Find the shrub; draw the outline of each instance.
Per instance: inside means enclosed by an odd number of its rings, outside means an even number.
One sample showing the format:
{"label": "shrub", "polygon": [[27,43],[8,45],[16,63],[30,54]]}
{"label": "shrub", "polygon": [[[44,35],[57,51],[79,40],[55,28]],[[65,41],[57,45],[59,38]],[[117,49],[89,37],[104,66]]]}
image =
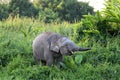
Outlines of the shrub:
{"label": "shrub", "polygon": [[19,14],[19,16],[23,16],[32,17],[37,17],[35,16],[39,13],[38,12],[35,8],[32,3],[29,2],[29,0],[11,0],[9,4],[9,13],[14,17]]}
{"label": "shrub", "polygon": [[[61,23],[55,23],[47,24],[41,21],[28,18],[19,18],[18,16],[14,18],[9,17],[9,18],[3,21],[0,21],[0,71],[0,80],[14,80],[12,79],[19,80],[27,80],[31,79],[40,80],[40,79],[45,80],[92,80],[90,79],[97,80],[118,80],[120,79],[119,75],[120,75],[120,57],[119,53],[120,53],[119,49],[120,49],[119,35],[115,37],[103,36],[99,36],[102,38],[94,38],[94,35],[88,36],[86,33],[82,32],[83,28],[81,23],[69,24],[71,23],[64,22],[60,24]],[[81,47],[85,47],[90,46],[92,50],[85,52],[76,52],[74,56],[68,56],[64,57],[64,59],[63,68],[60,69],[56,67],[56,64],[52,67],[36,65],[34,64],[32,48],[32,42],[35,36],[39,35],[41,33],[48,31],[57,32],[63,35],[67,36],[74,41],[77,45]],[[82,33],[80,34],[78,33],[79,28]]]}
{"label": "shrub", "polygon": [[8,18],[9,14],[9,10],[8,12],[9,9],[8,4],[1,4],[0,2],[0,20],[2,20]]}
{"label": "shrub", "polygon": [[119,14],[120,10],[119,5],[120,4],[119,0],[115,1],[117,0],[113,0],[111,1],[107,1],[106,4],[106,8],[101,12],[98,11],[94,14],[96,15],[89,15],[91,14],[87,15],[84,15],[84,17],[86,18],[82,19],[83,29],[85,29],[84,32],[89,34],[93,33],[91,34],[95,34],[95,35],[100,33],[100,34],[105,36],[106,35],[114,36],[119,35],[120,29],[119,24],[120,26],[119,21],[120,21],[119,16],[120,16]]}

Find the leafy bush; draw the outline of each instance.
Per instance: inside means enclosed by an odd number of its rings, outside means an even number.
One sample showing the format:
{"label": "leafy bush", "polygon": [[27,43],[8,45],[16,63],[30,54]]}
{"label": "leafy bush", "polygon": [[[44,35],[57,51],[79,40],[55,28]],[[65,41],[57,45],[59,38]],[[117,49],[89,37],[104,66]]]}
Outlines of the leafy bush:
{"label": "leafy bush", "polygon": [[84,2],[80,2],[73,0],[71,1],[65,1],[63,5],[64,6],[66,6],[61,10],[59,10],[58,15],[59,13],[59,17],[63,20],[67,21],[72,22],[72,23],[77,22],[81,20],[82,17],[83,19],[83,15],[87,14],[85,15],[89,14],[87,13],[94,14],[93,9],[90,5],[89,7],[89,4]]}
{"label": "leafy bush", "polygon": [[8,12],[9,8],[7,4],[1,4],[0,2],[0,20],[8,18],[9,14],[9,10]]}
{"label": "leafy bush", "polygon": [[117,0],[113,0],[111,1],[107,1],[106,4],[106,8],[101,12],[98,11],[94,14],[96,15],[89,15],[91,14],[87,15],[84,15],[84,17],[86,18],[82,19],[83,29],[85,29],[84,32],[90,34],[91,34],[91,33],[96,35],[97,34],[105,35],[109,35],[113,36],[118,35],[120,31],[120,25],[119,27],[120,23],[119,25],[120,18],[119,20],[120,15],[119,14],[120,10],[119,5],[120,5],[120,1],[119,0],[115,1]]}
{"label": "leafy bush", "polygon": [[37,0],[33,3],[34,5],[38,10],[39,12],[39,18],[46,22],[51,22],[56,21],[56,20],[61,22],[64,21],[73,22],[71,23],[77,22],[81,19],[83,14],[87,14],[89,13],[94,14],[93,9],[92,7],[87,4],[89,3],[79,2],[76,0],[68,0],[70,1],[66,0],[58,0],[60,1],[52,0],[53,1],[45,0]]}
{"label": "leafy bush", "polygon": [[114,0],[110,1],[106,1],[106,5],[105,3],[106,7],[106,9],[104,9],[103,13],[106,19],[106,21],[110,26],[111,27],[109,31],[108,32],[113,35],[119,34],[120,32],[120,23],[119,25],[120,21],[120,13],[119,15],[120,10],[120,6],[118,5],[120,5],[120,1],[118,0]]}
{"label": "leafy bush", "polygon": [[[66,22],[60,23],[52,23],[48,24],[38,20],[27,18],[19,18],[17,15],[14,19],[9,16],[9,18],[3,21],[0,21],[0,80],[14,80],[12,79],[19,80],[41,80],[39,79],[46,80],[92,80],[90,79],[97,80],[118,80],[120,79],[119,75],[120,75],[120,48],[119,35],[114,37],[104,36],[99,35],[102,38],[94,38],[94,35],[88,36],[90,35],[85,35],[87,34],[82,31],[84,30],[81,23],[79,23],[71,24]],[[67,36],[75,42],[78,46],[85,47],[89,46],[93,49],[92,50],[85,52],[76,52],[74,56],[68,56],[64,57],[63,67],[60,69],[56,67],[56,64],[52,67],[36,65],[34,63],[32,48],[32,42],[35,36],[39,35],[40,33],[50,31],[59,33],[63,35]],[[81,30],[81,34],[77,33],[80,32],[77,30]]]}
{"label": "leafy bush", "polygon": [[[39,12],[39,15],[38,17],[42,21],[46,23],[51,23],[51,22],[55,22],[55,20],[57,20],[58,17],[58,14],[52,10],[52,9],[46,8],[44,9],[44,11],[41,11]],[[57,22],[57,21],[56,22]]]}
{"label": "leafy bush", "polygon": [[35,17],[37,14],[38,13],[34,6],[32,5],[33,4],[28,1],[30,0],[11,0],[9,4],[9,11],[13,17],[19,14],[21,16]]}

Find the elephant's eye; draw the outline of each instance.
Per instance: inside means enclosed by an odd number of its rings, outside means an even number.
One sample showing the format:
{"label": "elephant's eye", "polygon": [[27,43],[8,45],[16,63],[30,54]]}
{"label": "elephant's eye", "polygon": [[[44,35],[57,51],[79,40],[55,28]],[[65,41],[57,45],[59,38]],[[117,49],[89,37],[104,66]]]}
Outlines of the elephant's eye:
{"label": "elephant's eye", "polygon": [[67,44],[64,46],[69,47],[69,45]]}

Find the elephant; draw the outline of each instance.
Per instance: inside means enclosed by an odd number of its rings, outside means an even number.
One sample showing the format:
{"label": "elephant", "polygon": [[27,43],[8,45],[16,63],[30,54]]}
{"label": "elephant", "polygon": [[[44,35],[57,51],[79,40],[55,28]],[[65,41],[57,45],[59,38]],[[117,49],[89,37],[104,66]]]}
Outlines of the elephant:
{"label": "elephant", "polygon": [[64,61],[63,60],[64,55],[71,55],[74,53],[72,52],[79,51],[86,51],[91,49],[89,48],[80,48],[72,41],[67,37],[62,35],[58,33],[52,32],[45,32],[41,34],[36,37],[33,41],[32,48],[33,46],[33,54],[35,62],[35,63],[40,64],[40,62],[48,66],[52,66],[55,61],[56,61],[59,67],[60,67],[60,62]]}

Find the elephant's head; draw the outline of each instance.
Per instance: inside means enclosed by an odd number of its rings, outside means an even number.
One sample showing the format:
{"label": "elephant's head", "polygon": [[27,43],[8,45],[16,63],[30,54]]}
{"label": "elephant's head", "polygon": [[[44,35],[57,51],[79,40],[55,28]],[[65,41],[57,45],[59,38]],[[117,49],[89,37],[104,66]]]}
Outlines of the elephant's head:
{"label": "elephant's head", "polygon": [[86,51],[91,49],[89,48],[79,48],[76,44],[66,37],[62,37],[58,39],[56,40],[58,41],[52,42],[51,43],[50,50],[51,50],[57,53],[61,53],[63,55],[70,55],[74,53],[72,52],[79,51]]}

